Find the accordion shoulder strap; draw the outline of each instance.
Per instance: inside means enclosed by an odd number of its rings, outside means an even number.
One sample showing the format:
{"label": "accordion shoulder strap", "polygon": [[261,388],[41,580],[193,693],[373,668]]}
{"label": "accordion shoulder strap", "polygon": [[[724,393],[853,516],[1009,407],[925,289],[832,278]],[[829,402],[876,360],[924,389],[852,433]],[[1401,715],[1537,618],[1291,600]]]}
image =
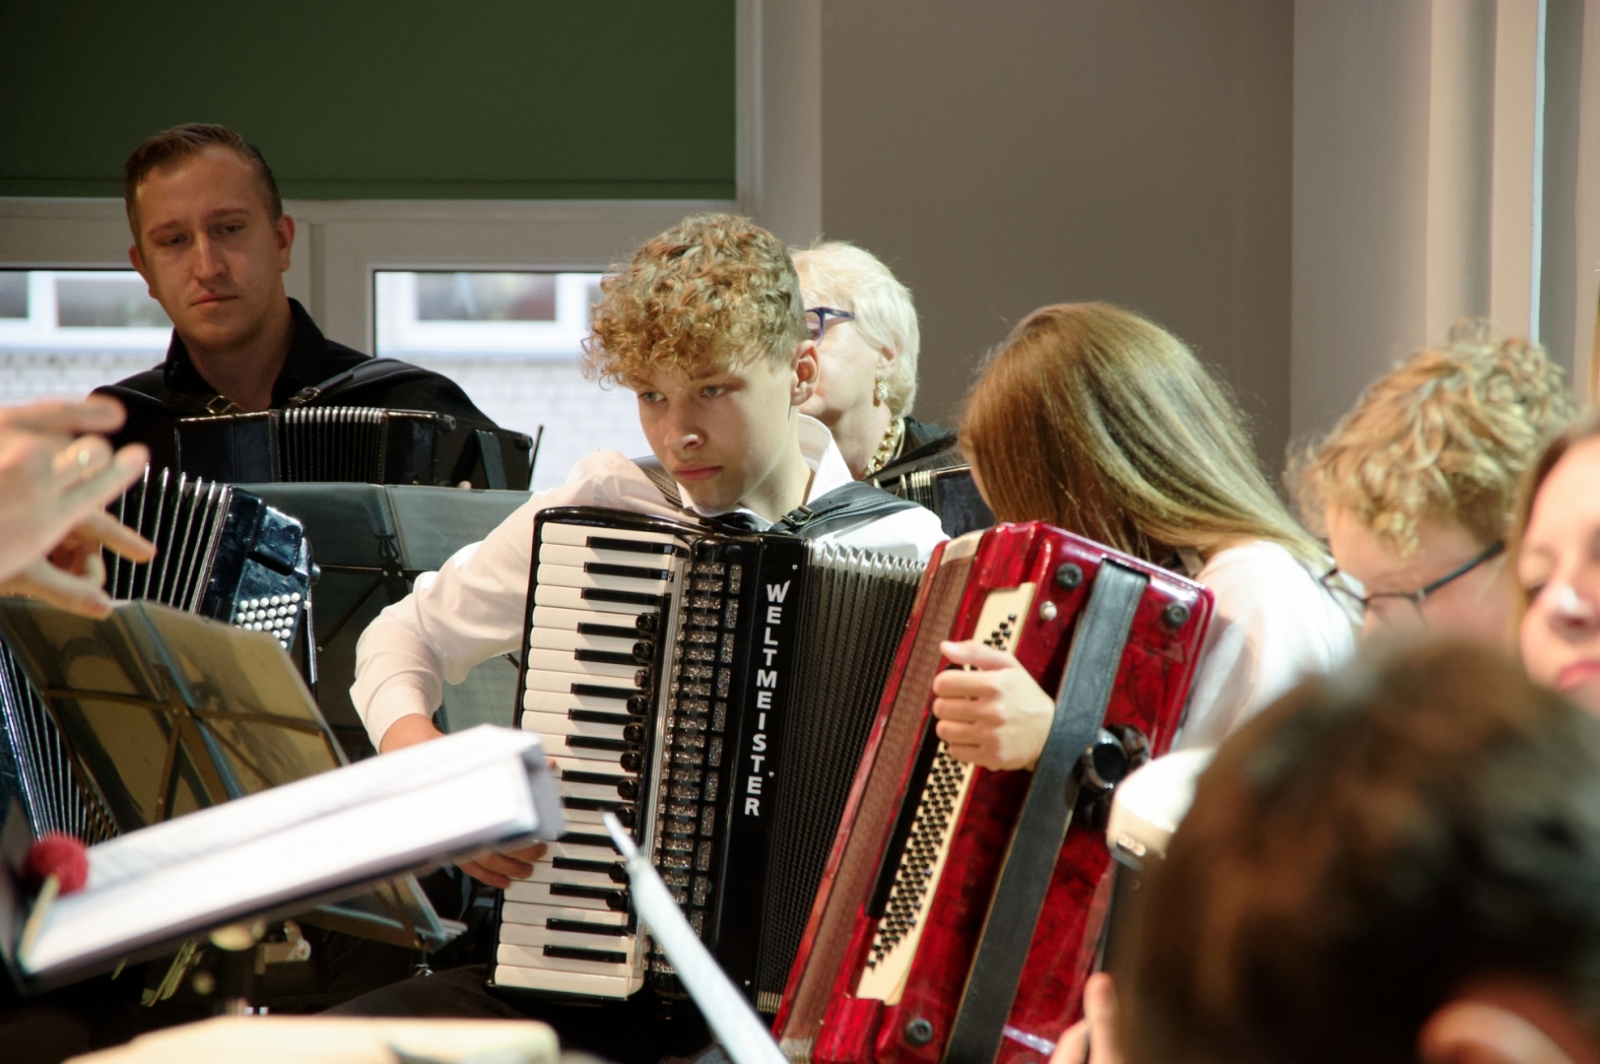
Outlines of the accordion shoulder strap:
{"label": "accordion shoulder strap", "polygon": [[[913,502],[899,498],[868,483],[852,481],[819,496],[782,517],[765,531],[794,534],[806,539],[814,539],[840,528],[873,520],[917,506]],[[670,505],[685,509],[677,483],[654,456],[631,459],[660,491]],[[711,523],[730,531],[757,531],[754,526],[742,530],[736,521],[726,516]]]}
{"label": "accordion shoulder strap", "polygon": [[430,370],[396,359],[382,358],[370,358],[349,369],[316,384],[307,386],[288,399],[285,406],[291,408],[313,405],[320,400],[331,399],[343,392],[353,390],[380,380],[392,385],[400,383],[401,379],[410,377],[421,378],[433,376]]}

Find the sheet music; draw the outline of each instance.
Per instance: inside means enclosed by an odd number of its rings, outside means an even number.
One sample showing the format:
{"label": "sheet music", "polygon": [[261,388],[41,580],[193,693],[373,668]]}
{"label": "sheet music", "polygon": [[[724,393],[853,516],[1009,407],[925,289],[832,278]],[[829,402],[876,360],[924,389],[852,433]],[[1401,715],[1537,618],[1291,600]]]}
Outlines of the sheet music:
{"label": "sheet music", "polygon": [[444,739],[419,745],[238,800],[214,806],[91,847],[88,889],[99,890],[178,862],[195,859],[215,850],[236,845],[241,840],[280,831],[360,805],[403,794],[473,771],[476,767],[516,756],[538,745],[537,735],[483,725]]}

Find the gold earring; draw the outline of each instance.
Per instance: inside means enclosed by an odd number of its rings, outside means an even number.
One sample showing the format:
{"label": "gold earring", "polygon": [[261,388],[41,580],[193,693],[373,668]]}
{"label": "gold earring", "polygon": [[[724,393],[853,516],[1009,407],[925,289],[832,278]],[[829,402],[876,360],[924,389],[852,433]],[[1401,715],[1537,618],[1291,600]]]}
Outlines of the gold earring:
{"label": "gold earring", "polygon": [[881,405],[886,402],[889,395],[889,389],[887,383],[884,379],[880,378],[876,382],[874,392],[874,405]]}

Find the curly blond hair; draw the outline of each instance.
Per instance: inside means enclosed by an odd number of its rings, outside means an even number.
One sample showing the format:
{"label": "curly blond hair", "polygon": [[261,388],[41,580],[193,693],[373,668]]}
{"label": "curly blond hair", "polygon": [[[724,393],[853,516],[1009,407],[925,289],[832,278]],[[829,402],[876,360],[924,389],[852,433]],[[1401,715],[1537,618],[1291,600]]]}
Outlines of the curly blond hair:
{"label": "curly blond hair", "polygon": [[1474,319],[1456,323],[1445,347],[1425,349],[1373,384],[1327,436],[1292,463],[1290,473],[1305,524],[1325,532],[1325,513],[1331,506],[1350,512],[1386,546],[1405,557],[1417,548],[1419,523],[1431,519],[1456,522],[1484,546],[1505,539],[1514,513],[1519,479],[1535,460],[1543,446],[1569,423],[1575,407],[1562,370],[1550,362],[1541,347],[1525,339],[1495,339],[1488,322]]}
{"label": "curly blond hair", "polygon": [[601,299],[594,309],[591,334],[584,342],[586,376],[626,384],[641,374],[666,369],[694,377],[721,368],[748,364],[761,357],[786,361],[807,337],[796,271],[781,240],[746,218],[725,214],[695,214],[645,243],[627,264],[616,267],[601,283]]}

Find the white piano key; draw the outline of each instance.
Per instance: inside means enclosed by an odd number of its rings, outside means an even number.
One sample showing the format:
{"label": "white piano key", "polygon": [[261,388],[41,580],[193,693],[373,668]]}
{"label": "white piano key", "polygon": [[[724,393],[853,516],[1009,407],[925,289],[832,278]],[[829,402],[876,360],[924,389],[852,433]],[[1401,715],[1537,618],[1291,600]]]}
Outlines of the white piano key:
{"label": "white piano key", "polygon": [[550,992],[599,997],[622,998],[630,996],[643,986],[642,976],[623,978],[575,972],[533,969],[501,964],[496,966],[493,979],[498,985]]}
{"label": "white piano key", "polygon": [[580,746],[569,746],[567,735],[544,735],[543,745],[547,755],[558,758],[579,760],[591,763],[591,768],[595,771],[610,771],[620,774],[638,775],[622,769],[621,762],[623,751],[591,748]]}
{"label": "white piano key", "polygon": [[594,810],[577,809],[566,807],[563,811],[564,818],[568,824],[576,826],[587,832],[591,830],[604,831],[602,811]]}
{"label": "white piano key", "polygon": [[[635,616],[621,616],[616,612],[604,613],[594,609],[576,609],[536,605],[533,614],[533,627],[570,631],[576,631],[579,624],[593,624],[638,631]],[[640,636],[648,638],[652,633],[639,632]],[[643,612],[654,612],[644,607],[638,607]]]}
{"label": "white piano key", "polygon": [[591,537],[618,540],[629,540],[646,543],[677,544],[685,547],[686,542],[670,534],[634,529],[611,529],[585,525],[546,522],[542,527],[541,543],[586,546]]}
{"label": "white piano key", "polygon": [[525,882],[536,883],[557,884],[611,890],[623,890],[628,886],[625,882],[620,883],[610,877],[608,873],[592,872],[567,868],[556,868],[547,860],[534,863],[533,873]]}
{"label": "white piano key", "polygon": [[581,589],[601,589],[651,595],[666,595],[672,584],[671,579],[637,579],[632,577],[586,572],[578,567],[551,565],[542,563],[537,566],[536,579],[540,585],[550,585]]}
{"label": "white piano key", "polygon": [[[497,960],[501,966],[536,968],[546,971],[562,971],[625,977],[631,975],[634,968],[633,962],[612,963],[596,960],[545,956],[542,947],[526,947],[501,943],[497,951]],[[607,951],[623,952],[625,957],[628,951]]]}
{"label": "white piano key", "polygon": [[571,650],[530,649],[527,653],[525,664],[530,674],[540,671],[560,674],[569,677],[566,683],[585,682],[582,677],[596,677],[598,682],[617,680],[628,681],[622,686],[632,686],[632,682],[643,665],[638,663],[618,664],[577,660]]}
{"label": "white piano key", "polygon": [[523,703],[525,710],[551,713],[566,716],[568,709],[583,709],[626,714],[625,700],[593,695],[576,695],[568,691],[542,691],[535,688],[525,691]]}
{"label": "white piano key", "polygon": [[594,932],[571,930],[552,930],[543,925],[515,925],[502,923],[500,944],[536,949],[548,945],[566,946],[583,949],[608,950],[628,954],[631,963],[639,948],[637,936],[632,934],[619,935],[612,933],[615,925],[597,925]]}
{"label": "white piano key", "polygon": [[[616,677],[595,677],[587,679],[581,674],[570,672],[558,672],[530,669],[526,674],[526,685],[528,689],[570,694],[573,683],[591,683],[629,693],[638,692],[631,683],[633,670],[628,670],[630,675],[626,683]],[[620,700],[613,703],[619,711],[624,711]],[[627,693],[619,695],[619,699],[626,699]]]}
{"label": "white piano key", "polygon": [[619,653],[631,656],[637,643],[648,639],[642,633],[619,637],[587,634],[581,634],[573,630],[538,626],[536,621],[529,634],[529,648],[537,650],[560,651],[570,653],[579,649]]}
{"label": "white piano key", "polygon": [[562,842],[547,843],[549,858],[566,857],[582,860],[607,861],[622,861],[620,856],[611,846],[601,847]]}
{"label": "white piano key", "polygon": [[586,736],[618,740],[624,740],[624,726],[573,720],[565,713],[546,713],[525,710],[521,723],[522,729],[539,733],[543,737],[554,738],[567,735]]}
{"label": "white piano key", "polygon": [[[525,902],[537,905],[551,906],[608,912],[612,910],[605,899],[555,894],[550,893],[552,884],[546,881],[514,880],[504,891],[506,902]],[[614,885],[619,890],[624,888]]]}
{"label": "white piano key", "polygon": [[564,779],[559,781],[559,790],[563,798],[574,797],[579,798],[594,799],[602,801],[621,801],[615,785],[580,783],[572,782]]}
{"label": "white piano key", "polygon": [[555,544],[547,542],[540,545],[539,558],[540,564],[551,564],[581,568],[588,563],[626,566],[644,569],[668,570],[682,567],[681,560],[668,554],[613,550],[609,549]]}
{"label": "white piano key", "polygon": [[620,769],[620,764],[607,768],[588,759],[571,757],[566,754],[558,754],[554,751],[547,749],[546,754],[559,770],[564,771],[569,770],[592,773],[603,773],[620,777],[637,779],[640,774]]}
{"label": "white piano key", "polygon": [[524,929],[543,928],[548,920],[553,919],[576,921],[610,927],[625,928],[629,923],[629,914],[617,911],[607,911],[507,901],[502,908],[502,935],[521,934]]}

